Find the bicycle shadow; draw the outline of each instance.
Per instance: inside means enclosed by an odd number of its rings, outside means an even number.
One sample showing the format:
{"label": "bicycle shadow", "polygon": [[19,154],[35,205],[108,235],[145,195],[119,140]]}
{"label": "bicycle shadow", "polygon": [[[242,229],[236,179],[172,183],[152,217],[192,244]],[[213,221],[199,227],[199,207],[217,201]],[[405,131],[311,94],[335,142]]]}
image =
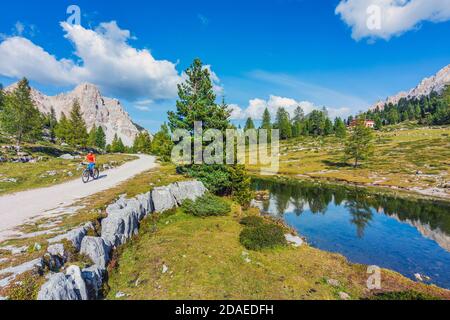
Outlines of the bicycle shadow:
{"label": "bicycle shadow", "polygon": [[91,179],[87,182],[88,184],[91,183],[101,180],[102,180],[108,177],[108,175],[106,174],[102,174],[104,175],[100,175],[98,178],[98,179],[93,180]]}

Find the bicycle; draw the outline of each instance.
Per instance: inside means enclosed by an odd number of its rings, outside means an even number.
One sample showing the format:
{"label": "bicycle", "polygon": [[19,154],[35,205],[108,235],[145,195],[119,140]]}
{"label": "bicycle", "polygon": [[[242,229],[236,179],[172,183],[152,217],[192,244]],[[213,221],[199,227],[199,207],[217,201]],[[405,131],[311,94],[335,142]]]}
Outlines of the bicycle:
{"label": "bicycle", "polygon": [[[98,168],[94,167],[94,169],[89,169],[89,167],[83,171],[82,178],[83,183],[88,183],[92,177],[93,180],[98,180],[100,174]],[[86,165],[85,163],[82,164]]]}

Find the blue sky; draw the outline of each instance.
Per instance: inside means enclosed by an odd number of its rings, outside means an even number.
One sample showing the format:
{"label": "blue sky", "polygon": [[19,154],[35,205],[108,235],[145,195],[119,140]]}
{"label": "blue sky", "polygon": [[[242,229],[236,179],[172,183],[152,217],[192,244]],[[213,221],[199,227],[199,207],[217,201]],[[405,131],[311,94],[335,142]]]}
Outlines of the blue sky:
{"label": "blue sky", "polygon": [[[166,117],[166,112],[174,107],[177,80],[195,57],[200,57],[215,72],[217,89],[239,112],[237,118],[258,114],[258,110],[267,106],[291,105],[303,102],[306,108],[328,106],[334,115],[347,115],[364,109],[378,100],[415,86],[422,78],[432,75],[450,62],[450,2],[446,0],[410,0],[422,5],[420,11],[412,13],[405,0],[404,15],[383,18],[387,25],[379,32],[365,32],[358,20],[365,11],[355,17],[351,15],[353,2],[366,0],[332,0],[202,1],[141,1],[137,0],[119,1],[42,0],[22,2],[3,2],[0,23],[0,82],[7,85],[15,81],[19,74],[29,77],[33,85],[49,95],[73,88],[78,80],[89,81],[99,85],[106,94],[121,99],[134,120],[152,131],[157,130]],[[98,57],[92,47],[86,48],[85,37],[99,35],[112,43],[117,42],[126,50],[134,50],[135,62],[129,67],[109,67],[105,58]],[[63,27],[59,24],[67,19],[66,8],[74,3],[81,8],[81,31]],[[14,59],[42,47],[43,59],[23,65]],[[126,78],[130,84],[140,88],[135,91],[127,87]],[[104,25],[102,31],[98,31],[99,24],[112,22],[117,23]],[[10,41],[12,37],[30,41]],[[146,76],[137,73],[141,69],[146,70]],[[94,30],[98,33],[87,34],[85,30]],[[121,82],[115,82],[115,77],[122,77]],[[118,58],[124,52],[117,52]]]}

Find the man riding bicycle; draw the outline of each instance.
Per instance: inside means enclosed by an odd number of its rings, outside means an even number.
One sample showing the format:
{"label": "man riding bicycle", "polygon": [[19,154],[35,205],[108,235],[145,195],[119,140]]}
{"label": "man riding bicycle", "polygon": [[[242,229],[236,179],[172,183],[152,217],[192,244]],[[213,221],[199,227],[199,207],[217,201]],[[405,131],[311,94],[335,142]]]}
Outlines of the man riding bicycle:
{"label": "man riding bicycle", "polygon": [[90,178],[92,178],[96,181],[99,177],[99,171],[96,167],[96,157],[95,155],[91,150],[86,157],[86,162],[87,160],[88,165],[86,169],[83,173],[82,178],[83,182],[85,183],[89,182]]}
{"label": "man riding bicycle", "polygon": [[88,163],[88,170],[92,172],[95,169],[96,165],[96,157],[95,155],[91,150],[86,157],[86,159]]}

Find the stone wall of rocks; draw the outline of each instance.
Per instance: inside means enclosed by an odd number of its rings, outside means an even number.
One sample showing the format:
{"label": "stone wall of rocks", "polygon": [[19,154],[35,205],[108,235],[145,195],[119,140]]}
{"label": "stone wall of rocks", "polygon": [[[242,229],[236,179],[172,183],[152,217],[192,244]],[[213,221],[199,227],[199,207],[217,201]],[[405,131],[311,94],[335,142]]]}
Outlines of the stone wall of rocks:
{"label": "stone wall of rocks", "polygon": [[[207,191],[203,183],[196,181],[187,181],[172,184],[168,186],[155,188],[152,192],[140,195],[132,199],[121,198],[106,208],[107,217],[101,221],[101,237],[92,237],[87,235],[90,229],[93,229],[93,225],[89,223],[68,233],[49,240],[52,245],[48,248],[47,253],[43,260],[46,264],[50,264],[50,269],[60,271],[47,275],[47,281],[41,288],[38,295],[38,300],[94,300],[98,298],[107,275],[106,270],[109,263],[112,250],[124,244],[134,236],[138,234],[141,221],[154,212],[161,213],[179,206],[187,199],[194,200],[204,195]],[[76,250],[90,258],[93,265],[84,269],[74,265],[64,267],[67,257],[64,246],[60,241],[65,240],[70,241]]]}

